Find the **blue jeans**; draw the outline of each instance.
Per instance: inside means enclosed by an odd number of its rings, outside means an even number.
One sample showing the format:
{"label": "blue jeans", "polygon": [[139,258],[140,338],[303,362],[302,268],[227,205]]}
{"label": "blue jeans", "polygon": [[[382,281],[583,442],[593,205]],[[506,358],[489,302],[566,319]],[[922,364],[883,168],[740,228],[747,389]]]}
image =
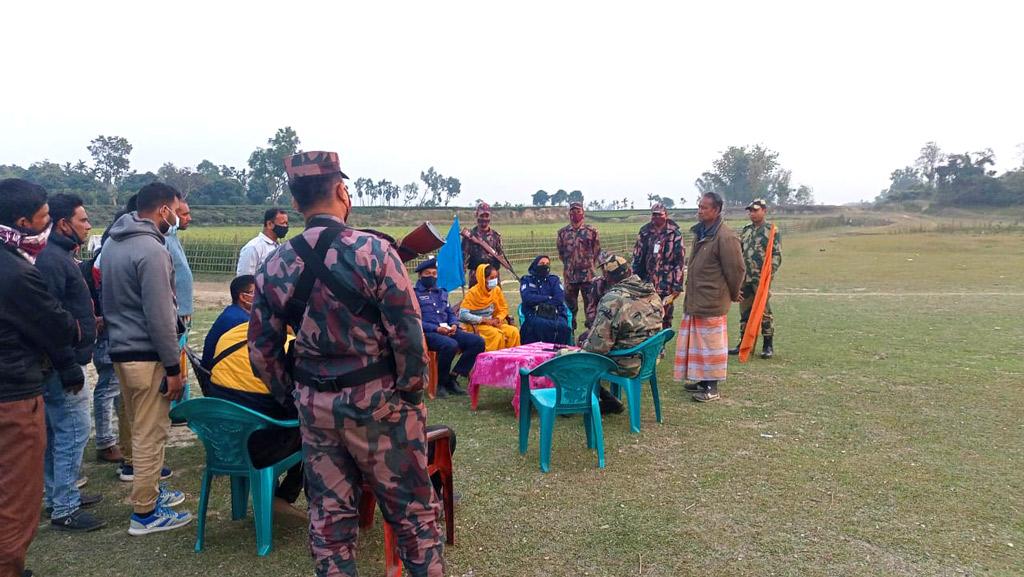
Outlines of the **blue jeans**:
{"label": "blue jeans", "polygon": [[53,508],[52,519],[64,517],[75,512],[80,507],[80,494],[76,484],[81,466],[83,454],[90,432],[89,397],[87,386],[76,395],[65,392],[55,371],[44,382],[47,442],[44,461],[44,503]]}
{"label": "blue jeans", "polygon": [[119,402],[120,392],[120,385],[111,362],[107,353],[108,343],[107,338],[98,339],[94,355],[94,363],[98,376],[98,380],[93,393],[93,405],[95,428],[95,443],[98,451],[118,445],[117,429],[113,426],[113,417],[115,413],[115,402]]}

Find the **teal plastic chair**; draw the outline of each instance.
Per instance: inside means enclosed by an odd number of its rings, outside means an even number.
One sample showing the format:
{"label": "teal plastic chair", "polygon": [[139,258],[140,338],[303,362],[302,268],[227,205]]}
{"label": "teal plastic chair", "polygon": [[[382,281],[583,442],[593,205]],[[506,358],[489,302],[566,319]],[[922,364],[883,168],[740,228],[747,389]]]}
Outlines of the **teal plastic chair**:
{"label": "teal plastic chair", "polygon": [[675,333],[674,329],[664,329],[640,344],[628,349],[614,350],[607,354],[611,358],[637,355],[641,356],[641,366],[639,374],[632,378],[620,376],[612,373],[605,377],[611,384],[611,393],[618,398],[621,392],[620,388],[625,389],[630,415],[630,428],[632,433],[640,433],[640,411],[641,386],[647,380],[650,384],[657,422],[661,424],[662,418],[659,391],[657,381],[657,361],[665,345],[674,337]]}
{"label": "teal plastic chair", "polygon": [[213,477],[220,475],[230,476],[233,521],[246,517],[248,506],[248,495],[251,488],[256,531],[257,552],[259,556],[266,556],[272,548],[272,499],[278,477],[301,460],[302,452],[297,452],[272,466],[260,469],[254,468],[249,455],[248,442],[250,435],[256,431],[275,427],[284,428],[298,428],[298,420],[276,420],[232,402],[214,398],[196,398],[181,404],[171,411],[171,416],[184,418],[202,442],[206,451],[206,466],[202,481],[195,552],[203,551],[206,515]]}
{"label": "teal plastic chair", "polygon": [[[523,306],[520,302],[517,311],[517,313],[520,324],[521,327],[525,321]],[[566,306],[565,308],[567,315],[567,322],[569,327],[572,327],[573,319],[573,315],[571,310]]]}
{"label": "teal plastic chair", "polygon": [[[556,415],[583,414],[588,448],[597,450],[599,468],[604,468],[605,462],[603,432],[598,398],[596,393],[600,380],[616,367],[615,363],[605,356],[581,352],[554,357],[531,370],[520,368],[519,450],[522,455],[526,453],[531,425],[531,406],[537,409],[539,419],[540,467],[543,472],[549,472],[553,427]],[[529,383],[530,377],[548,377],[555,384],[553,388],[531,389]]]}

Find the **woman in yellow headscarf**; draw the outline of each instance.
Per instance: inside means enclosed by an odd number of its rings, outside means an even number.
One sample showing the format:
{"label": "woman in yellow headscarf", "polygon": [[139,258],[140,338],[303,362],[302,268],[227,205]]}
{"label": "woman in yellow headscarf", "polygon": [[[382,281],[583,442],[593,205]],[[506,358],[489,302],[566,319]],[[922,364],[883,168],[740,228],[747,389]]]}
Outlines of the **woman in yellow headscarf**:
{"label": "woman in yellow headscarf", "polygon": [[509,315],[508,306],[498,282],[498,270],[489,264],[481,264],[475,269],[476,284],[468,290],[460,308],[459,319],[464,330],[478,334],[484,339],[486,352],[518,346],[520,342],[519,329],[506,321]]}

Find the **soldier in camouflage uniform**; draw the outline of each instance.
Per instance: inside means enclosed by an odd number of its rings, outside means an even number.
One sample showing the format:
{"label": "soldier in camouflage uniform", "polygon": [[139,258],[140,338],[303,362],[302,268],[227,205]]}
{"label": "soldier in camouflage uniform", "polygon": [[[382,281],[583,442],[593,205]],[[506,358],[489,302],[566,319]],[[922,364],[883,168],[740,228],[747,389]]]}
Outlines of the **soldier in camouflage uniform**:
{"label": "soldier in camouflage uniform", "polygon": [[572,202],[569,210],[570,224],[560,229],[557,234],[557,250],[563,265],[563,279],[565,283],[565,303],[573,315],[572,329],[575,333],[577,323],[579,294],[582,292],[585,311],[590,308],[591,292],[593,277],[593,269],[600,253],[600,245],[598,231],[593,227],[584,223],[584,211],[583,204],[579,202]]}
{"label": "soldier in camouflage uniform", "polygon": [[665,206],[660,202],[651,207],[651,221],[640,229],[634,249],[632,268],[642,281],[651,283],[665,304],[662,328],[671,328],[674,310],[673,302],[683,289],[685,252],[681,230],[675,222],[668,218]]}
{"label": "soldier in camouflage uniform", "polygon": [[[477,225],[470,230],[469,235],[489,246],[499,255],[504,255],[501,236],[498,232],[491,227],[491,210],[489,204],[481,202],[475,211]],[[498,268],[502,265],[476,243],[467,240],[462,243],[464,264],[469,272],[469,288],[473,287],[476,283],[476,276],[475,272],[479,264],[488,264]]]}
{"label": "soldier in camouflage uniform", "polygon": [[[306,221],[306,230],[271,254],[258,274],[248,338],[253,369],[280,401],[297,404],[309,503],[311,545],[317,577],[357,575],[354,556],[361,488],[365,482],[374,492],[387,522],[395,529],[401,558],[410,575],[442,577],[444,571],[443,548],[437,518],[440,510],[427,474],[426,411],[421,398],[428,364],[420,310],[406,270],[389,240],[345,225],[351,210],[351,199],[335,152],[306,152],[285,159],[291,192]],[[289,328],[296,333],[289,359],[283,348]]]}
{"label": "soldier in camouflage uniform", "polygon": [[[767,204],[763,199],[757,198],[746,207],[751,222],[742,229],[740,237],[746,273],[742,289],[742,301],[740,305],[740,344],[743,337],[760,281],[760,276],[766,252],[769,233],[773,224],[766,221]],[[773,358],[773,339],[774,333],[773,316],[769,301],[766,302],[761,324],[761,332],[763,339],[761,357],[765,359]],[[772,252],[772,277],[769,282],[769,287],[774,281],[775,274],[781,266],[782,262],[780,233],[776,227]],[[740,346],[738,343],[736,348],[728,350],[730,355],[738,355]]]}
{"label": "soldier in camouflage uniform", "polygon": [[[625,259],[613,256],[603,265],[605,282],[611,287],[601,299],[595,319],[589,335],[582,347],[585,351],[602,354],[615,350],[628,349],[641,343],[662,330],[663,309],[662,300],[651,284],[643,281],[631,271]],[[637,376],[641,366],[641,359],[635,356],[614,358],[618,366],[617,373],[628,377]],[[599,393],[602,413],[623,411],[621,403],[601,386]]]}
{"label": "soldier in camouflage uniform", "polygon": [[597,312],[599,302],[612,286],[606,279],[603,274],[606,266],[617,261],[617,257],[615,255],[602,251],[597,267],[601,274],[591,282],[589,289],[589,298],[585,300],[586,305],[585,310],[585,326],[588,329],[581,333],[577,341],[580,347],[585,342],[590,333],[590,329],[593,325]]}

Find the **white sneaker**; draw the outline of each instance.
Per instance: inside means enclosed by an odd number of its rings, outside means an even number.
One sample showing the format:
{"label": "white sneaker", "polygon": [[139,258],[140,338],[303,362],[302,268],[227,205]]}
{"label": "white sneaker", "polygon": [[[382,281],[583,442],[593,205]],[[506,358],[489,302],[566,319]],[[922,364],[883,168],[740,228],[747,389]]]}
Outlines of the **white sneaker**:
{"label": "white sneaker", "polygon": [[170,489],[161,484],[157,502],[157,508],[167,508],[179,505],[185,501],[185,496],[183,492],[176,490]]}
{"label": "white sneaker", "polygon": [[185,512],[176,512],[169,508],[165,507],[158,507],[152,514],[147,517],[141,517],[137,514],[132,513],[128,533],[133,536],[139,536],[158,532],[167,531],[179,528],[189,524],[192,519],[191,513]]}

